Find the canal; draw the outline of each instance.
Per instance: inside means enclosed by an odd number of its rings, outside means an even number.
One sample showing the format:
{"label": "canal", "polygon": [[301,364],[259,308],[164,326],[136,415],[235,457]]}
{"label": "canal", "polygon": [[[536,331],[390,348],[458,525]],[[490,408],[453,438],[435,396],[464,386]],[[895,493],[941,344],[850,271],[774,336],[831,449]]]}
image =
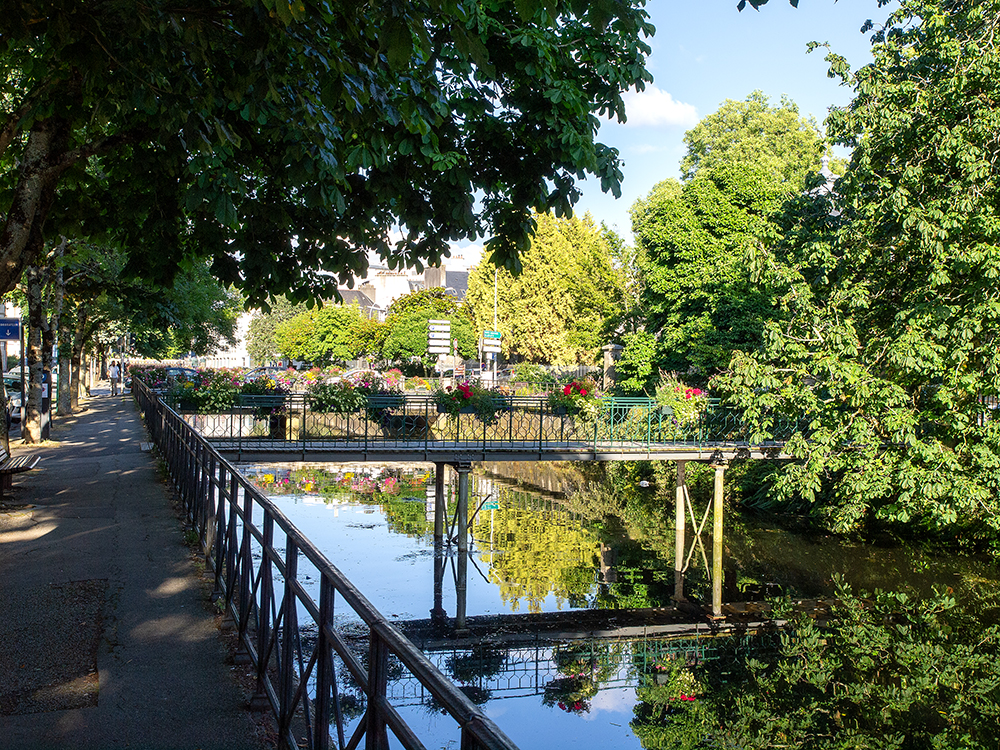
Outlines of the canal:
{"label": "canal", "polygon": [[[627,471],[610,478],[598,467],[528,464],[490,465],[474,473],[471,483],[469,556],[461,561],[453,543],[436,552],[433,537],[434,465],[388,464],[245,466],[241,468],[357,587],[523,748],[672,748],[669,715],[699,698],[698,674],[710,663],[716,680],[751,649],[763,658],[779,644],[775,633],[712,635],[699,606],[711,601],[711,523],[701,538],[694,532],[703,515],[695,501],[681,589],[675,576],[674,509],[668,488],[631,480]],[[938,555],[908,546],[859,544],[744,515],[727,516],[724,543],[724,601],[745,610],[766,599],[819,600],[833,596],[837,579],[859,590],[885,589],[929,596],[936,590],[950,592],[969,615],[989,624],[998,619],[997,568],[986,559]],[[397,668],[389,688],[390,699],[410,724],[445,747],[451,726],[414,679]],[[681,590],[695,627],[651,628],[641,613],[674,606]],[[339,698],[345,715],[358,722],[363,708],[357,687],[343,682]],[[456,633],[448,627],[459,607],[468,615],[469,632]],[[449,531],[454,536],[455,477],[448,475]],[[343,614],[339,623],[350,633],[352,615]]]}

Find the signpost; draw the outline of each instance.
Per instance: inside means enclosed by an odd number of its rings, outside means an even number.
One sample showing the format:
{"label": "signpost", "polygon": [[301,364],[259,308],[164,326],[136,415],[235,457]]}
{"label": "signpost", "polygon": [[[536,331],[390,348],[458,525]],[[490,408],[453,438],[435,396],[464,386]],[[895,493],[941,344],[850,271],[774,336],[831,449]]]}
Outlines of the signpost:
{"label": "signpost", "polygon": [[482,351],[493,364],[493,381],[496,381],[497,356],[501,351],[501,341],[502,335],[499,331],[491,330],[483,331],[482,344]]}
{"label": "signpost", "polygon": [[499,353],[501,350],[501,343],[502,333],[495,331],[484,331],[483,336],[483,351]]}
{"label": "signpost", "polygon": [[0,340],[5,341],[20,341],[21,336],[20,319],[16,318],[0,318]]}
{"label": "signpost", "polygon": [[432,319],[428,321],[428,354],[449,354],[451,350],[451,334],[450,336],[451,325],[449,320],[440,320]]}

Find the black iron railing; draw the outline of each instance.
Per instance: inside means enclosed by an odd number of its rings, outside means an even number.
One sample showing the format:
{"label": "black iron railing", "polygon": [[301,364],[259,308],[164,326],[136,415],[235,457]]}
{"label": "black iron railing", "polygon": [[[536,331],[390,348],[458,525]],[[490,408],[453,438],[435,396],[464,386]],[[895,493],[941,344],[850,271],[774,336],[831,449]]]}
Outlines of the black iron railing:
{"label": "black iron railing", "polygon": [[[216,452],[207,440],[140,381],[133,388],[148,428],[182,500],[189,521],[198,532],[206,558],[214,572],[216,592],[239,635],[240,654],[256,667],[256,703],[270,707],[276,717],[280,748],[306,747],[318,750],[364,747],[370,750],[388,749],[390,732],[405,749],[422,750],[424,746],[387,697],[389,667],[405,669],[455,721],[461,747],[489,750],[517,750],[513,742],[422,654],[342,574],[266,497]],[[349,738],[340,699],[340,686],[349,683],[364,695],[364,714]],[[304,580],[318,581],[318,596],[314,598],[305,588]],[[366,652],[356,653],[358,642],[367,644]]]}

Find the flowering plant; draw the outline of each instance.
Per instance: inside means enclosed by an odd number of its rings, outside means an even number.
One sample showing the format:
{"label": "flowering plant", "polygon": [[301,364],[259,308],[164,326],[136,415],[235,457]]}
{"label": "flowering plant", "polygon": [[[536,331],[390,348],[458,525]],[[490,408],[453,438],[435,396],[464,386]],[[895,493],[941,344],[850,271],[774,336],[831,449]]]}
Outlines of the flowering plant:
{"label": "flowering plant", "polygon": [[443,389],[437,389],[434,394],[435,402],[439,412],[447,413],[449,416],[457,418],[462,411],[471,409],[482,422],[488,425],[495,424],[499,419],[499,412],[509,409],[510,403],[507,394],[498,390],[488,389],[476,384],[466,381],[458,384],[453,388],[449,386]]}
{"label": "flowering plant", "polygon": [[379,422],[394,407],[402,404],[402,397],[399,389],[402,384],[402,377],[394,374],[399,371],[390,371],[383,376],[374,371],[364,371],[353,375],[349,378],[317,382],[309,386],[307,391],[310,408],[318,412],[327,412],[350,413],[366,409],[368,418]]}
{"label": "flowering plant", "polygon": [[367,404],[367,393],[362,389],[347,381],[339,381],[337,382],[320,382],[313,385],[307,390],[310,409],[316,412],[325,412],[348,413],[358,411]]}
{"label": "flowering plant", "polygon": [[655,394],[655,401],[661,408],[661,414],[669,420],[669,425],[675,433],[679,433],[686,429],[697,425],[708,406],[709,400],[709,394],[699,388],[689,386],[678,380],[665,376],[657,387]]}
{"label": "flowering plant", "polygon": [[587,402],[597,397],[595,384],[591,380],[574,381],[548,392],[548,403],[553,409],[564,408],[568,411],[576,412]]}
{"label": "flowering plant", "polygon": [[[271,377],[260,377],[255,379],[242,382],[239,387],[240,402],[254,407],[254,418],[259,419],[264,419],[276,414],[285,413],[285,402],[290,390],[288,386]],[[245,401],[242,397],[248,397]]]}
{"label": "flowering plant", "polygon": [[580,714],[589,712],[591,707],[590,700],[598,691],[597,686],[587,674],[570,677],[560,677],[552,680],[545,686],[543,696],[543,705],[550,706],[554,705],[567,713]]}
{"label": "flowering plant", "polygon": [[167,396],[180,407],[190,409],[203,414],[214,413],[222,413],[230,410],[235,405],[239,389],[239,379],[233,370],[199,370],[197,376],[189,379],[183,376],[178,376],[167,391]]}

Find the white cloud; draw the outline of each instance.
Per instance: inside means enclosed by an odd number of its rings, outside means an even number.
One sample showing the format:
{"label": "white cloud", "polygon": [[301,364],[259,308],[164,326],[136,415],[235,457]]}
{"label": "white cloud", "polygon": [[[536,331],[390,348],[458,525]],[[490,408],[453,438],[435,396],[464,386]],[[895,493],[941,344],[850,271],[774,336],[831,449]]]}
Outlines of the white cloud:
{"label": "white cloud", "polygon": [[639,144],[628,149],[634,153],[640,155],[651,153],[656,153],[670,150],[665,146],[661,146],[650,144]]}
{"label": "white cloud", "polygon": [[643,92],[629,91],[623,96],[627,118],[627,126],[677,126],[690,127],[698,122],[697,110],[693,105],[675,101],[669,92],[664,91],[650,84]]}

